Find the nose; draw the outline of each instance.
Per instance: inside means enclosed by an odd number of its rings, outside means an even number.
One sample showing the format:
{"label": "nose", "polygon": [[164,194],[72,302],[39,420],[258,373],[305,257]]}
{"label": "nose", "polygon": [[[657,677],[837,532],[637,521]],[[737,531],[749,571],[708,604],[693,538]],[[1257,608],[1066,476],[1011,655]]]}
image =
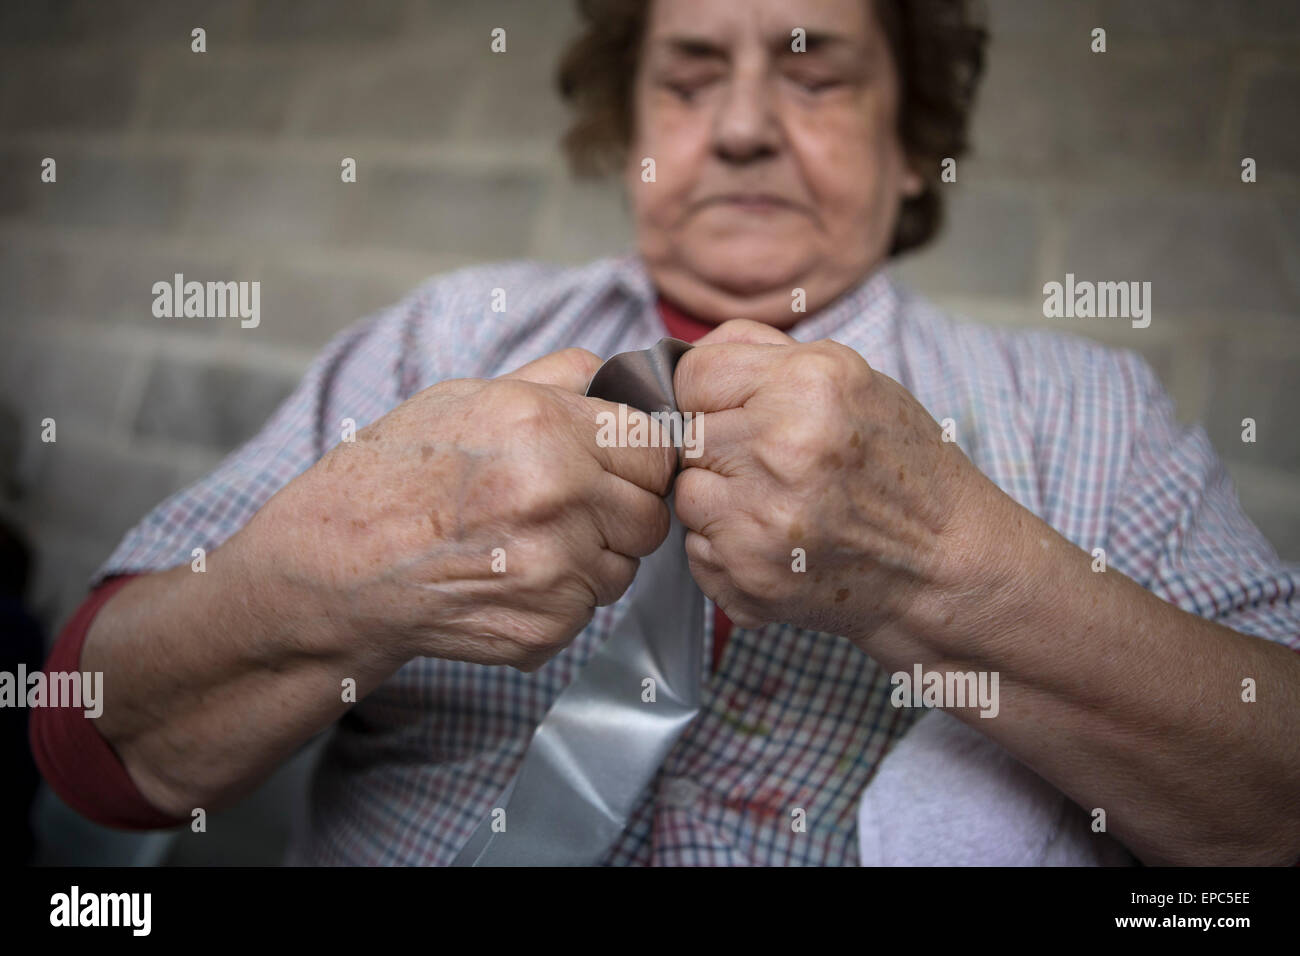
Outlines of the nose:
{"label": "nose", "polygon": [[726,92],[719,105],[714,127],[714,153],[727,163],[744,164],[771,157],[777,152],[780,139],[779,130],[767,78],[758,70],[738,70],[733,76]]}

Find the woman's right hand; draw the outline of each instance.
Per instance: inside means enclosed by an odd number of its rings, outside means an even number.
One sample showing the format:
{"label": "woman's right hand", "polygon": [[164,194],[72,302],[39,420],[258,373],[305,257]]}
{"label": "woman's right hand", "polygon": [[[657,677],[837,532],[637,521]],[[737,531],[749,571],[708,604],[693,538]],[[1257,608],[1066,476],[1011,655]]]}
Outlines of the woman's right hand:
{"label": "woman's right hand", "polygon": [[596,606],[614,603],[630,585],[641,557],[652,553],[667,535],[670,517],[663,497],[678,463],[674,448],[605,448],[597,446],[597,413],[617,407],[581,394],[602,360],[583,349],[555,352],[497,380],[449,380],[424,390],[339,445],[277,493],[221,551],[244,562],[247,586],[258,591],[257,604],[295,622],[294,632],[312,632],[355,654],[357,641],[396,664],[420,655],[534,670],[568,644],[590,619]]}

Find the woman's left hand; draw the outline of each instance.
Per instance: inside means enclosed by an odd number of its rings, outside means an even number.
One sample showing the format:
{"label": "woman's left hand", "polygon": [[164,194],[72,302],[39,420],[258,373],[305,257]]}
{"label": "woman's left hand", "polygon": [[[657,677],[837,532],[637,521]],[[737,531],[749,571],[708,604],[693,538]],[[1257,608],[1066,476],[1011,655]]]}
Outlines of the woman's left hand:
{"label": "woman's left hand", "polygon": [[1008,500],[982,475],[954,443],[943,441],[940,426],[901,384],[874,370],[857,352],[829,340],[803,345],[767,325],[733,320],[708,333],[680,360],[674,380],[679,409],[697,414],[699,457],[686,459],[675,490],[676,513],[688,529],[686,549],[694,579],[737,625],[751,628],[773,620],[846,636],[863,646],[884,630],[945,623],[959,596],[971,593],[970,562],[978,566],[988,522],[967,520],[972,512]]}

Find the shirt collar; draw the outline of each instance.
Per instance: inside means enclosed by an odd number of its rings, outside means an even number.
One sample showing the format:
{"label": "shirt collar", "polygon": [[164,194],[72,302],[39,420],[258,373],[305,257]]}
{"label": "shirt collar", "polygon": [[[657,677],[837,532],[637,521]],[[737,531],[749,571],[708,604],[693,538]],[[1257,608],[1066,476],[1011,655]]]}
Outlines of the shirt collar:
{"label": "shirt collar", "polygon": [[[802,342],[832,339],[859,352],[874,366],[884,357],[882,353],[896,331],[898,316],[903,304],[904,293],[893,275],[890,265],[886,262],[818,312],[803,319],[791,331],[792,337]],[[656,310],[657,292],[641,257],[635,253],[613,260],[614,280],[639,307],[643,320],[656,329],[662,329]]]}

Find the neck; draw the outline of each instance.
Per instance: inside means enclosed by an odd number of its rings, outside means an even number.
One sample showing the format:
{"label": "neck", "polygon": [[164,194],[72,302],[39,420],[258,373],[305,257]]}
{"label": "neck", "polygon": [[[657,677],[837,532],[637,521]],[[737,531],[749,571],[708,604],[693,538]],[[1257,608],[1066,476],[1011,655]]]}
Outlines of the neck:
{"label": "neck", "polygon": [[678,272],[650,275],[660,295],[682,313],[704,323],[715,325],[741,317],[786,331],[809,318],[869,277],[875,270],[871,269],[847,282],[828,283],[811,280],[805,285],[780,286],[748,293],[742,293],[712,284]]}

